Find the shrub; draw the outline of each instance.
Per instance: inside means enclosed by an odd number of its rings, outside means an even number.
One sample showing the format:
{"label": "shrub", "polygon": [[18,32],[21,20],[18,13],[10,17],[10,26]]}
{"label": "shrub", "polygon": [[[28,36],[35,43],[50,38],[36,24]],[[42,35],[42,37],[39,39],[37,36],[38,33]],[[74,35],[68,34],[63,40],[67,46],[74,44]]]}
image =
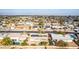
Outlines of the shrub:
{"label": "shrub", "polygon": [[20,44],[23,46],[29,45],[28,44],[26,40],[25,40]]}
{"label": "shrub", "polygon": [[10,37],[4,37],[1,42],[2,45],[12,45],[12,39],[11,41]]}
{"label": "shrub", "polygon": [[36,44],[31,44],[31,46],[36,46]]}
{"label": "shrub", "polygon": [[47,45],[49,43],[47,42],[43,41],[38,44],[40,45]]}
{"label": "shrub", "polygon": [[59,40],[56,44],[56,46],[64,47],[68,46],[68,43],[63,41],[64,40]]}

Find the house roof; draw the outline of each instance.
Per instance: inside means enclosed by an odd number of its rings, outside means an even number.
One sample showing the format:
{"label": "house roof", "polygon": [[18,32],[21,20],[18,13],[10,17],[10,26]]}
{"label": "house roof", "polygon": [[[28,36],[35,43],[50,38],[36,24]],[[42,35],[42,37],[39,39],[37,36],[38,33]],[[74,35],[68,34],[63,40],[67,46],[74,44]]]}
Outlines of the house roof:
{"label": "house roof", "polygon": [[27,36],[28,38],[28,35],[27,34],[23,34],[15,33],[10,33],[8,34],[3,34],[5,35],[0,34],[0,39],[1,39],[6,36],[6,35],[12,39],[14,39],[25,40]]}

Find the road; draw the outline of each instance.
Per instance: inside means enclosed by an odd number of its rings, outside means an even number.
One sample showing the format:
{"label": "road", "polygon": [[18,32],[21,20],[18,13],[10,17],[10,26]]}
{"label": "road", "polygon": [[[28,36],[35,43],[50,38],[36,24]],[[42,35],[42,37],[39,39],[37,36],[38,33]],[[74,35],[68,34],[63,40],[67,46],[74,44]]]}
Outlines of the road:
{"label": "road", "polygon": [[[39,31],[0,31],[0,33],[24,33],[22,32],[31,33],[39,33]],[[45,33],[57,33],[57,31],[42,31]],[[79,34],[79,33],[75,32],[64,32],[66,33],[77,34]]]}

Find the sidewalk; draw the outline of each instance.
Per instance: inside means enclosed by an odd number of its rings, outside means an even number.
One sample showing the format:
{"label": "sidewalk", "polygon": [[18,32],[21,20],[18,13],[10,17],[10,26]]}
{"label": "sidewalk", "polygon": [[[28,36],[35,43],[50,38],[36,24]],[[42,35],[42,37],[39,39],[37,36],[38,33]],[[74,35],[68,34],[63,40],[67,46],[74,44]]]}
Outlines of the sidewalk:
{"label": "sidewalk", "polygon": [[0,46],[0,49],[78,49],[78,47],[63,47],[51,46]]}

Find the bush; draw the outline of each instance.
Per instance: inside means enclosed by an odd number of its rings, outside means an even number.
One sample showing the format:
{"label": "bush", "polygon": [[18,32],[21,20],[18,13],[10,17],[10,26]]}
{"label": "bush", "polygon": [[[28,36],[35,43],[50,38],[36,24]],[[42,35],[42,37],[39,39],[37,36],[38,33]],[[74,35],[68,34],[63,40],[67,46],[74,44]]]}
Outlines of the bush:
{"label": "bush", "polygon": [[31,44],[31,46],[36,46],[36,44]]}
{"label": "bush", "polygon": [[2,45],[12,45],[12,39],[11,41],[10,37],[4,37],[1,42]]}
{"label": "bush", "polygon": [[23,46],[29,45],[28,44],[26,40],[25,40],[20,44]]}
{"label": "bush", "polygon": [[63,41],[64,40],[61,40],[57,42],[56,45],[57,46],[64,47],[68,46],[68,43]]}
{"label": "bush", "polygon": [[40,45],[44,45],[44,46],[48,44],[48,42],[45,42],[43,41],[38,44]]}

